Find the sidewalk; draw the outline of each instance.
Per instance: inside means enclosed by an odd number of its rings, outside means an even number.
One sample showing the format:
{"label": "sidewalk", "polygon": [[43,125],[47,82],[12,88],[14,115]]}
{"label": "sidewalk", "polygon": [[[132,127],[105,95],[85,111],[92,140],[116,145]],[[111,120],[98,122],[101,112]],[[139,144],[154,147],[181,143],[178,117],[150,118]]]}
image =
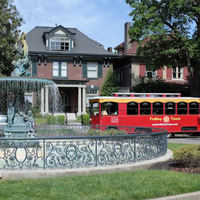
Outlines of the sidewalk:
{"label": "sidewalk", "polygon": [[151,200],[200,200],[200,191],[196,191],[198,192],[189,193],[178,195],[165,197],[153,199],[148,199]]}

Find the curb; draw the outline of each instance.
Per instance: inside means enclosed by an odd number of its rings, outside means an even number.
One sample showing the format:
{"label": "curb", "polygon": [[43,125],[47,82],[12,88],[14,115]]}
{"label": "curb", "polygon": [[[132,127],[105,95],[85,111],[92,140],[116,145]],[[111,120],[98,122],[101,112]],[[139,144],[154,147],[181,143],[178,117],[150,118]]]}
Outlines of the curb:
{"label": "curb", "polygon": [[157,162],[163,162],[168,160],[172,158],[173,157],[173,153],[172,151],[168,149],[166,154],[163,156],[152,160],[137,162],[137,163],[118,165],[107,166],[93,167],[82,168],[66,169],[61,169],[33,170],[0,170],[0,178],[3,179],[12,179],[16,180],[28,178],[35,178],[33,179],[40,178],[48,178],[72,176],[77,176],[88,175],[99,174],[108,173],[121,172],[139,170],[143,170],[147,169]]}
{"label": "curb", "polygon": [[148,200],[200,200],[200,191],[196,191],[198,192],[189,193],[178,195],[163,197],[162,198],[150,199]]}

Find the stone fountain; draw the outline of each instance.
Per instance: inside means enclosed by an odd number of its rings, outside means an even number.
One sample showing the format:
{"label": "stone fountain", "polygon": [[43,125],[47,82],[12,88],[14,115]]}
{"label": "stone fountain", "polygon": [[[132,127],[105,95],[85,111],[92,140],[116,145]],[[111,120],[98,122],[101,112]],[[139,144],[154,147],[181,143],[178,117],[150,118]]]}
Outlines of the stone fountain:
{"label": "stone fountain", "polygon": [[[50,90],[54,97],[53,100],[55,100],[55,96],[59,95],[58,89],[53,81],[44,79],[34,78],[30,77],[31,73],[27,70],[31,64],[30,60],[28,56],[28,47],[25,38],[24,32],[18,41],[21,45],[21,49],[17,52],[24,56],[17,60],[12,62],[15,68],[12,72],[10,77],[6,77],[0,78],[0,90],[2,95],[8,98],[9,104],[7,110],[7,124],[4,130],[3,137],[8,138],[33,138],[36,130],[35,122],[32,116],[31,110],[25,111],[24,106],[24,100],[21,100],[24,93],[27,92],[36,92],[34,93],[40,92],[43,87],[49,87]],[[53,102],[54,106],[58,102]]]}

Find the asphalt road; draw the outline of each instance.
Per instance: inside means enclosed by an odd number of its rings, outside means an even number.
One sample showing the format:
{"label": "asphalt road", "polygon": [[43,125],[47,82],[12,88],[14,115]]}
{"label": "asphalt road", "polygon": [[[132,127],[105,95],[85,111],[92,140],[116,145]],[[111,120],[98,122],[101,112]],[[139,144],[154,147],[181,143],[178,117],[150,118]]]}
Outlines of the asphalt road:
{"label": "asphalt road", "polygon": [[176,143],[189,144],[193,144],[200,145],[200,133],[196,133],[194,134],[176,134],[174,138],[170,138],[168,139],[168,143]]}

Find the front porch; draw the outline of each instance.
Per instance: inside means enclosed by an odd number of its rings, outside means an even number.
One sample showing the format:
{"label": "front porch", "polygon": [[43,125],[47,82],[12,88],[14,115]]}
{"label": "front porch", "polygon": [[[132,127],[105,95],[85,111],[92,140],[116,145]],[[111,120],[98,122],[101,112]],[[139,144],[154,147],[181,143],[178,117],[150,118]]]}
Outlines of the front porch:
{"label": "front porch", "polygon": [[76,113],[77,116],[80,116],[82,114],[86,114],[86,82],[88,81],[81,81],[77,82],[73,81],[68,81],[64,80],[66,81],[53,81],[55,82],[57,87],[58,87],[59,93],[54,95],[55,99],[58,95],[60,95],[60,99],[57,107],[60,107],[55,111],[51,108],[55,105],[51,105],[51,99],[49,98],[49,94],[50,92],[48,87],[43,88],[41,91],[41,114],[58,113],[62,114],[61,113],[66,115],[66,113]]}

